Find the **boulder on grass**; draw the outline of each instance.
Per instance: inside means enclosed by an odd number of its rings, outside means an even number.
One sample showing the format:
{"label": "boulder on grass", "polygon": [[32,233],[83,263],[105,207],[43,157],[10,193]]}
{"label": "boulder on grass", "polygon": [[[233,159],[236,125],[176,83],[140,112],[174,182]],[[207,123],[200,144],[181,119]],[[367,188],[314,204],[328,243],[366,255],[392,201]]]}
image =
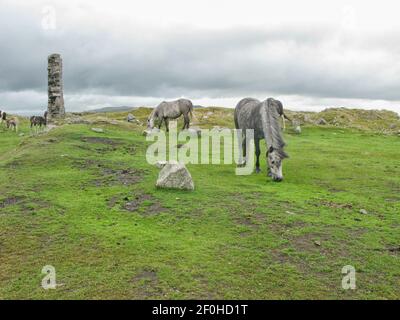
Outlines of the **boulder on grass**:
{"label": "boulder on grass", "polygon": [[128,114],[126,119],[127,119],[128,122],[134,122],[132,121],[136,120],[135,116],[130,113],[131,114]]}
{"label": "boulder on grass", "polygon": [[156,187],[161,188],[172,189],[187,190],[191,191],[194,190],[194,183],[190,173],[184,164],[180,163],[173,162],[169,162],[165,164],[159,174],[158,179],[156,183]]}

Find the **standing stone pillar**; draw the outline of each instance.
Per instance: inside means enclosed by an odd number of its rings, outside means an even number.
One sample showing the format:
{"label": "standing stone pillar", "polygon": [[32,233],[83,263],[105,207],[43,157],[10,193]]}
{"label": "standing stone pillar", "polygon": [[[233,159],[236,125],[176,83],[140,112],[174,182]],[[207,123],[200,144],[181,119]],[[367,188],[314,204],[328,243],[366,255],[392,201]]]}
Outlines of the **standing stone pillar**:
{"label": "standing stone pillar", "polygon": [[62,60],[60,54],[53,54],[48,57],[48,119],[50,120],[60,118],[64,118],[65,114],[63,91],[62,68]]}

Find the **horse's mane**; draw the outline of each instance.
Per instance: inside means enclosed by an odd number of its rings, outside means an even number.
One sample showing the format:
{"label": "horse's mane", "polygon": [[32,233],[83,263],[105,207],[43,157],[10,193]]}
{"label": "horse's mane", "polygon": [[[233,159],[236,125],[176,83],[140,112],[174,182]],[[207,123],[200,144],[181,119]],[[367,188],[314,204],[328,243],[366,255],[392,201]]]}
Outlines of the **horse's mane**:
{"label": "horse's mane", "polygon": [[272,148],[277,151],[279,155],[282,159],[288,157],[288,156],[283,149],[286,145],[284,141],[282,136],[281,129],[279,121],[280,117],[279,113],[276,107],[272,105],[273,100],[274,99],[270,98],[263,102],[260,110],[262,119],[262,123],[264,134],[268,149]]}

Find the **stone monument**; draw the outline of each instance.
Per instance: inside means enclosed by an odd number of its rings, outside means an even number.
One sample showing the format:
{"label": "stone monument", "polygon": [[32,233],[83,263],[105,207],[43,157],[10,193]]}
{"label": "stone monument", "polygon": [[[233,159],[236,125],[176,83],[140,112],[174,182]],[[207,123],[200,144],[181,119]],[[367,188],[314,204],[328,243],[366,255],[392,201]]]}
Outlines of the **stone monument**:
{"label": "stone monument", "polygon": [[51,122],[52,119],[64,118],[65,114],[65,110],[63,93],[62,66],[62,59],[60,54],[53,54],[48,57],[48,118]]}

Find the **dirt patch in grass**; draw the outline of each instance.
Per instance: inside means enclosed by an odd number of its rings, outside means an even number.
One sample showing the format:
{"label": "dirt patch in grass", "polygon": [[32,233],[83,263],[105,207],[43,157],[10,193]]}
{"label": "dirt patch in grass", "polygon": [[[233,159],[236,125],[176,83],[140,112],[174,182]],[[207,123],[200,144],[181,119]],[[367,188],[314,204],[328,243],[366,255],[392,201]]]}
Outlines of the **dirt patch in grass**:
{"label": "dirt patch in grass", "polygon": [[327,201],[323,200],[325,201],[321,201],[318,203],[313,203],[315,204],[313,205],[318,207],[322,205],[323,206],[335,209],[347,209],[352,210],[353,208],[353,204],[349,203],[339,203],[331,201]]}
{"label": "dirt patch in grass", "polygon": [[121,142],[114,139],[102,137],[83,137],[82,136],[81,141],[88,143],[97,144],[103,144],[113,146],[117,146],[121,144]]}
{"label": "dirt patch in grass", "polygon": [[148,194],[139,194],[132,197],[124,196],[126,197],[119,196],[117,195],[110,198],[107,202],[108,208],[113,208],[118,205],[124,210],[130,212],[137,212],[143,216],[151,216],[156,215],[166,210],[157,199],[152,196]]}
{"label": "dirt patch in grass", "polygon": [[137,274],[132,278],[132,282],[138,289],[138,294],[139,298],[144,299],[162,295],[162,290],[159,285],[159,279],[156,271],[152,270],[143,270]]}
{"label": "dirt patch in grass", "polygon": [[36,211],[37,210],[53,207],[52,204],[45,200],[39,199],[31,199],[26,197],[20,196],[11,196],[1,200],[0,201],[0,209],[6,209],[7,207],[14,206],[19,206],[19,208],[22,213],[31,213]]}
{"label": "dirt patch in grass", "polygon": [[100,171],[100,178],[94,180],[95,186],[109,186],[121,184],[125,186],[133,185],[141,181],[143,177],[143,170],[131,169],[132,168],[122,169],[102,168]]}
{"label": "dirt patch in grass", "polygon": [[13,196],[2,200],[0,200],[0,208],[5,208],[9,206],[16,205],[20,204],[24,199],[24,197],[17,196]]}
{"label": "dirt patch in grass", "polygon": [[112,168],[111,165],[117,167],[123,165],[116,163],[118,164],[103,162],[98,160],[90,159],[76,159],[73,164],[73,166],[82,170],[93,170],[96,177],[93,181],[94,185],[99,187],[108,186],[121,185],[128,186],[136,184],[143,180],[144,170],[137,169],[131,168]]}

